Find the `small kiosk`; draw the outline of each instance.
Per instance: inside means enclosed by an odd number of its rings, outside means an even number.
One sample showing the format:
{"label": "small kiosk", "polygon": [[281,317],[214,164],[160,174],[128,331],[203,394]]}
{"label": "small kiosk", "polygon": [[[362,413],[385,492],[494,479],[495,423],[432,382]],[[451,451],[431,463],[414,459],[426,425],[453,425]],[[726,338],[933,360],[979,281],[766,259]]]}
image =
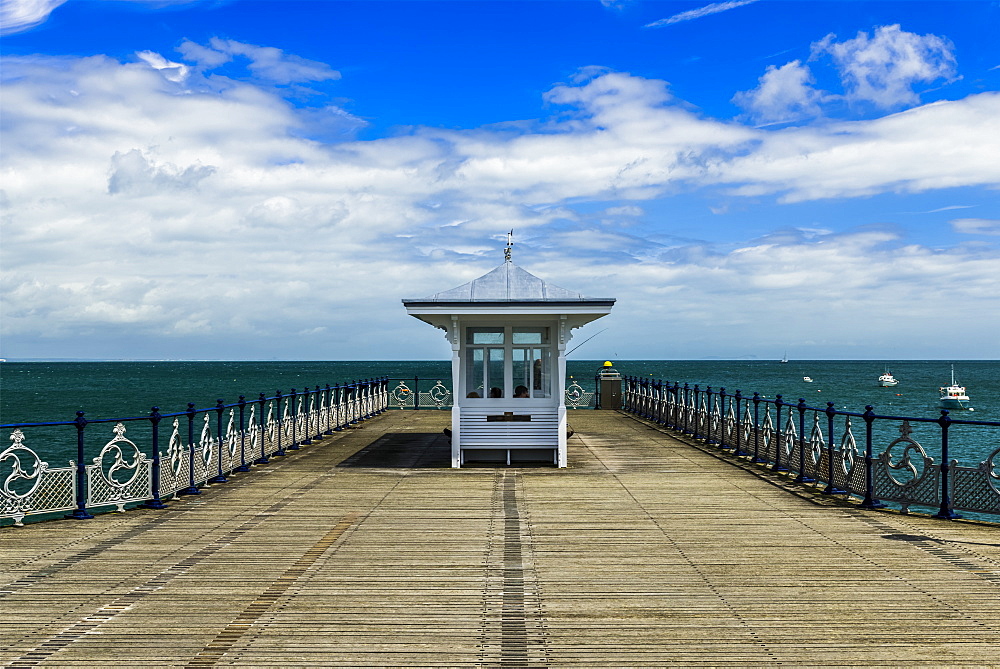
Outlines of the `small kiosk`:
{"label": "small kiosk", "polygon": [[408,314],[445,331],[452,348],[452,373],[455,402],[452,412],[451,464],[457,468],[468,462],[550,462],[559,467],[566,467],[567,424],[564,391],[566,375],[565,354],[572,330],[608,314],[616,301],[612,298],[592,298],[552,285],[511,263],[509,242],[502,265],[467,284],[420,299],[402,299]]}

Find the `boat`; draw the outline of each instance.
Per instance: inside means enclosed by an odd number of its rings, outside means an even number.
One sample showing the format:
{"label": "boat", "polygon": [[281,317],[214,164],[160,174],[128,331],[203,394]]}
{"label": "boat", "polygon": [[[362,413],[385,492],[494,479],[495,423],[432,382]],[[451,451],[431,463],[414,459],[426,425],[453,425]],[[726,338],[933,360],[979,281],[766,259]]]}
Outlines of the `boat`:
{"label": "boat", "polygon": [[785,353],[780,361],[780,363],[788,363],[787,353]]}
{"label": "boat", "polygon": [[939,388],[940,395],[939,406],[943,409],[973,410],[970,404],[970,399],[966,392],[966,388],[960,385],[955,381],[954,366],[952,366],[951,373],[951,385]]}
{"label": "boat", "polygon": [[813,382],[813,380],[812,378],[808,376],[804,376],[803,379],[804,382],[809,382],[809,383]]}
{"label": "boat", "polygon": [[890,371],[886,370],[883,374],[879,376],[878,381],[878,387],[893,387],[898,385],[898,381],[894,377]]}

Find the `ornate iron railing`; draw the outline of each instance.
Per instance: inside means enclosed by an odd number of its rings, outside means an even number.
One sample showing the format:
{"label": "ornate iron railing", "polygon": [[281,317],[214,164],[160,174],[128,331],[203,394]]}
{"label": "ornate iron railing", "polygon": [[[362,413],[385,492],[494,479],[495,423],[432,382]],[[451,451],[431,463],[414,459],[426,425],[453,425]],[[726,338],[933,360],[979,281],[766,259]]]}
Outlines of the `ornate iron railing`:
{"label": "ornate iron railing", "polygon": [[[388,408],[414,410],[451,408],[454,403],[452,391],[439,379],[432,380],[415,377],[389,379],[388,400]],[[566,407],[574,409],[592,409],[595,405],[595,392],[584,388],[576,381],[571,378],[564,392]]]}
{"label": "ornate iron railing", "polygon": [[[773,400],[756,393],[749,397],[724,391],[628,376],[624,381],[623,408],[631,413],[788,476],[796,483],[819,486],[824,495],[847,495],[859,498],[863,508],[884,508],[887,502],[897,503],[904,514],[914,505],[935,510],[934,518],[958,519],[957,511],[1000,515],[1000,446],[993,448],[980,463],[964,466],[950,456],[949,441],[956,430],[991,430],[984,443],[1000,444],[1000,422],[953,419],[946,409],[936,418],[878,415],[870,405],[861,413],[836,410],[830,401],[825,408],[808,406],[803,398],[790,404],[777,395]],[[939,447],[934,458],[913,435],[918,425],[933,426]],[[900,436],[890,441],[885,436],[891,424]],[[884,449],[876,446],[887,441]]]}
{"label": "ornate iron railing", "polygon": [[[242,396],[233,405],[218,400],[215,407],[198,409],[191,403],[184,412],[163,414],[154,406],[148,416],[91,420],[80,410],[73,421],[0,425],[0,430],[9,430],[10,445],[0,452],[0,519],[11,519],[20,526],[26,516],[71,511],[67,518],[92,519],[91,511],[140,504],[147,508],[165,508],[164,500],[176,495],[202,494],[200,488],[223,482],[234,472],[245,472],[329,434],[384,412],[389,407],[389,378],[382,377],[292,392],[268,397],[262,392],[255,401]],[[50,467],[32,444],[30,434],[43,429],[75,429],[77,458],[64,467]],[[113,425],[111,436],[92,457],[94,435],[101,425]],[[164,452],[160,450],[165,426],[169,431]]]}
{"label": "ornate iron railing", "polygon": [[417,410],[426,409],[438,409],[451,408],[453,404],[453,398],[451,390],[440,380],[431,381],[417,377],[389,379],[388,400],[388,408]]}

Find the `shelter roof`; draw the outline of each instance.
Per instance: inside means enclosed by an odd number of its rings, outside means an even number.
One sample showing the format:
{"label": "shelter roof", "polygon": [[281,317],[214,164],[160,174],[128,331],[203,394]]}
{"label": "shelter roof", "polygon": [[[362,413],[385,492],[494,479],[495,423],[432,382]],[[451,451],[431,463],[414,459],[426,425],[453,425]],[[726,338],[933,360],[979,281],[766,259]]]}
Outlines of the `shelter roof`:
{"label": "shelter roof", "polygon": [[486,274],[460,286],[418,299],[404,299],[403,303],[408,306],[427,305],[501,303],[590,303],[613,304],[615,300],[611,298],[591,298],[548,282],[507,261]]}

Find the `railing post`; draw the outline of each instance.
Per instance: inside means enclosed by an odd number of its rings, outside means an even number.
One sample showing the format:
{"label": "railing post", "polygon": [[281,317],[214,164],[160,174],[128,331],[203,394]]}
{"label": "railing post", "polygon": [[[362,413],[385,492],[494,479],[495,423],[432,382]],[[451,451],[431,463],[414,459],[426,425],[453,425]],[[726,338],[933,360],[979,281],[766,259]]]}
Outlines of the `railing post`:
{"label": "railing post", "polygon": [[292,388],[290,397],[291,401],[291,410],[290,414],[292,426],[291,431],[291,441],[288,447],[289,450],[299,450],[298,439],[298,418],[299,414],[298,395],[296,388]]}
{"label": "railing post", "polygon": [[[276,432],[278,449],[272,454],[275,456],[286,456],[284,440],[284,425],[283,404],[282,406],[283,397],[282,390],[278,389],[275,396],[276,402],[277,430]],[[287,400],[285,400],[286,404],[287,407]]]}
{"label": "railing post", "polygon": [[754,392],[752,399],[754,406],[754,427],[753,434],[754,442],[752,462],[755,463],[764,463],[766,460],[760,457],[759,450],[760,437],[759,430],[759,406],[761,399],[758,392]]}
{"label": "railing post", "polygon": [[345,406],[347,413],[345,422],[345,426],[357,423],[357,382],[353,380],[348,384],[345,384],[344,390],[345,394]]}
{"label": "railing post", "polygon": [[195,483],[195,469],[194,460],[195,454],[193,434],[194,434],[194,427],[195,407],[194,403],[188,403],[188,407],[186,412],[188,420],[188,450],[189,468],[189,486],[186,488],[177,492],[178,495],[193,495],[202,494],[202,491],[198,489]]}
{"label": "railing post", "polygon": [[950,490],[949,436],[949,428],[952,421],[948,410],[941,410],[941,415],[937,422],[941,428],[941,463],[940,467],[941,475],[941,504],[938,513],[933,516],[934,518],[952,520],[962,517],[953,511]]}
{"label": "railing post", "polygon": [[364,379],[362,382],[362,409],[363,411],[362,420],[367,420],[372,417],[371,404],[371,379]]}
{"label": "railing post", "polygon": [[734,424],[736,435],[734,454],[739,457],[747,455],[743,448],[743,427],[742,420],[744,407],[743,406],[743,400],[741,390],[738,389],[733,396],[733,401],[735,405],[735,414]]}
{"label": "railing post", "polygon": [[326,392],[318,384],[315,388],[315,403],[316,423],[315,432],[313,438],[321,441],[325,432],[325,428],[326,422],[324,418]]}
{"label": "railing post", "polygon": [[712,424],[713,396],[712,388],[709,384],[704,390],[706,398],[706,410],[704,418],[704,423],[705,433],[703,436],[706,444],[716,444],[718,443],[713,433]]}
{"label": "railing post", "polygon": [[325,408],[324,413],[325,415],[323,435],[332,435],[334,426],[333,421],[333,390],[329,384],[325,384],[324,394],[325,400]]}
{"label": "railing post", "polygon": [[333,388],[333,401],[330,407],[335,407],[336,422],[334,424],[334,431],[339,432],[343,430],[342,421],[343,416],[341,408],[342,400],[341,385],[337,382]]}
{"label": "railing post", "polygon": [[865,498],[860,506],[863,508],[876,509],[884,508],[886,506],[875,497],[874,490],[873,463],[873,431],[874,413],[872,405],[867,405],[863,415],[866,425],[865,474]]}
{"label": "railing post", "polygon": [[700,387],[698,383],[693,386],[693,401],[692,405],[694,422],[693,423],[692,436],[696,439],[701,438],[700,431],[701,424],[700,407]]}
{"label": "railing post", "polygon": [[[414,410],[419,410],[419,399],[420,395],[419,390],[419,377],[414,376],[414,388],[413,392],[414,398]],[[484,393],[484,397],[487,395]]]}
{"label": "railing post", "polygon": [[95,517],[87,511],[86,504],[88,490],[85,457],[85,447],[84,432],[87,422],[82,411],[77,411],[75,421],[77,432],[76,490],[76,499],[77,509],[64,517],[75,519],[91,519]]}
{"label": "railing post", "polygon": [[682,416],[683,417],[682,428],[682,433],[689,434],[691,433],[689,425],[690,412],[689,408],[690,392],[689,383],[685,382],[683,389]]}
{"label": "railing post", "polygon": [[828,436],[827,453],[828,465],[827,470],[828,483],[822,493],[826,495],[835,494],[843,494],[847,492],[836,487],[834,480],[834,444],[835,440],[834,435],[834,420],[836,413],[833,402],[827,402],[826,414],[828,419]]}
{"label": "railing post", "polygon": [[159,424],[162,419],[158,407],[153,406],[150,413],[152,462],[151,463],[151,499],[139,505],[141,508],[154,509],[163,509],[168,507],[163,503],[160,497],[160,467],[159,438]]}
{"label": "railing post", "polygon": [[310,404],[307,415],[307,425],[309,425],[309,415],[315,413],[315,426],[314,430],[307,434],[306,444],[311,444],[313,439],[321,439],[322,433],[322,424],[321,420],[322,406],[322,392],[319,385],[316,385],[314,390],[310,395]]}
{"label": "railing post", "polygon": [[806,441],[804,423],[804,419],[806,408],[806,404],[804,398],[800,398],[797,404],[797,408],[799,415],[799,432],[798,437],[799,445],[799,470],[794,482],[797,483],[814,483],[815,479],[806,475],[805,468],[805,451]]}
{"label": "railing post", "polygon": [[217,475],[208,481],[211,483],[224,483],[228,480],[223,473],[222,460],[224,441],[223,443],[222,419],[224,408],[224,402],[220,397],[217,401],[215,409],[217,414],[217,424],[216,441],[218,446],[217,467]]}
{"label": "railing post", "polygon": [[662,379],[657,379],[655,386],[657,399],[656,404],[655,420],[658,425],[664,425],[665,422],[664,417],[666,404],[664,400],[663,382]]}
{"label": "railing post", "polygon": [[667,381],[665,399],[666,403],[664,420],[664,424],[672,429],[676,429],[677,425],[676,418],[676,396],[677,398],[676,381],[672,386],[671,382]]}
{"label": "railing post", "polygon": [[719,444],[721,449],[730,449],[732,446],[728,443],[727,436],[728,421],[726,407],[726,392],[724,387],[720,387],[718,394],[718,401],[720,421],[719,422]]}
{"label": "railing post", "polygon": [[240,456],[241,464],[233,471],[240,472],[248,472],[250,468],[247,463],[245,449],[246,432],[245,415],[245,410],[247,402],[244,395],[240,395],[238,404],[239,408],[240,444]]}
{"label": "railing post", "polygon": [[772,471],[781,472],[786,471],[789,469],[781,464],[781,452],[783,447],[784,429],[782,423],[782,408],[784,405],[781,393],[775,396],[776,415],[775,430],[775,459],[771,467]]}
{"label": "railing post", "polygon": [[260,457],[255,460],[255,464],[265,464],[269,463],[269,459],[266,453],[266,420],[265,413],[266,397],[264,393],[259,393],[258,404],[259,408],[258,425],[260,432]]}

